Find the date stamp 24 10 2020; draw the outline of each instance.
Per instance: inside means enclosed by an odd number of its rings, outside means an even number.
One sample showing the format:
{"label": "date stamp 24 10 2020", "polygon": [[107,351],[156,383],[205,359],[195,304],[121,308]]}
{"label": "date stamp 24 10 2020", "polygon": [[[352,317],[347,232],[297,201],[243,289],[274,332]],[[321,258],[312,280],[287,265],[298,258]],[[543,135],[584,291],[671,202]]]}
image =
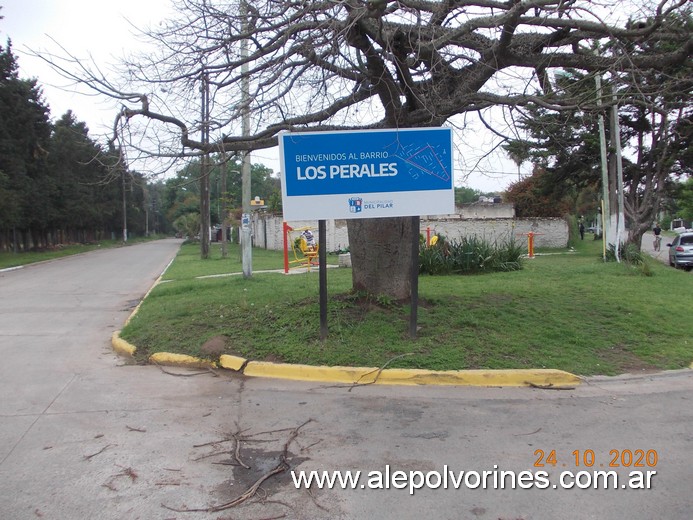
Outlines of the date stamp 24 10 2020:
{"label": "date stamp 24 10 2020", "polygon": [[574,450],[568,454],[559,455],[555,449],[547,450],[536,449],[534,453],[535,458],[534,467],[575,467],[642,468],[655,468],[659,460],[658,452],[653,449],[644,450],[639,448],[634,450],[628,449],[611,449],[607,453],[597,455],[594,450],[589,449],[583,450]]}

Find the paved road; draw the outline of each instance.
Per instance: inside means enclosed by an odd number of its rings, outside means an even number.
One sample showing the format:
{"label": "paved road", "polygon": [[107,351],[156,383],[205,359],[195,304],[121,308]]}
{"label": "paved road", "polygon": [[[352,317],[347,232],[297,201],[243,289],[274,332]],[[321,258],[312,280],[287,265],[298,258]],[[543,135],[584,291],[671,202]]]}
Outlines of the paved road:
{"label": "paved road", "polygon": [[[641,250],[664,264],[669,265],[669,257],[668,255],[669,249],[665,244],[670,243],[674,240],[672,236],[662,235],[661,250],[656,252],[654,249],[654,234],[651,232],[646,232],[642,239]],[[693,277],[693,269],[687,273]],[[684,272],[681,268],[680,272]]]}
{"label": "paved road", "polygon": [[[244,378],[224,373],[220,376],[146,366],[129,366],[111,353],[109,337],[175,253],[178,241],[159,242],[97,252],[0,274],[0,518],[17,519],[295,519],[503,519],[691,519],[693,503],[690,481],[693,464],[693,370],[591,379],[575,390],[366,386],[353,389],[320,384]],[[649,490],[552,489],[419,489],[412,497],[406,489],[304,490],[296,490],[287,471],[264,480],[255,496],[228,510],[224,507],[277,467],[285,450],[292,467],[301,470],[421,471],[436,485],[435,471],[531,471],[547,470],[551,483],[558,483],[559,472],[585,470],[584,462],[608,466],[616,449],[629,462],[626,450],[657,450],[656,466],[637,469],[656,471]],[[554,449],[557,466],[534,467],[536,462],[546,462]],[[616,470],[622,478],[634,467]],[[487,483],[493,487],[494,473],[487,473]],[[575,468],[575,450],[583,465]]]}
{"label": "paved road", "polygon": [[641,244],[641,250],[649,254],[654,258],[668,265],[668,249],[665,244],[672,242],[672,238],[662,235],[661,247],[660,251],[655,251],[654,246],[654,234],[651,232],[646,232],[643,236]]}

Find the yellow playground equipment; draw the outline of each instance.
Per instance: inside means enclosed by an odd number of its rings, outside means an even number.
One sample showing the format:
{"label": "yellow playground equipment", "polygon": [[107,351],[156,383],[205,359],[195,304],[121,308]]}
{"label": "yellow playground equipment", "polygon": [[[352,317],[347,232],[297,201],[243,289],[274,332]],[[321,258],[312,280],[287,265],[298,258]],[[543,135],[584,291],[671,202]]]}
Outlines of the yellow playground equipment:
{"label": "yellow playground equipment", "polygon": [[[296,228],[292,228],[284,221],[284,271],[288,274],[290,267],[302,267],[310,270],[312,266],[318,266],[319,245],[315,239],[317,233],[316,229],[308,226]],[[294,259],[290,261],[288,251],[290,246]]]}

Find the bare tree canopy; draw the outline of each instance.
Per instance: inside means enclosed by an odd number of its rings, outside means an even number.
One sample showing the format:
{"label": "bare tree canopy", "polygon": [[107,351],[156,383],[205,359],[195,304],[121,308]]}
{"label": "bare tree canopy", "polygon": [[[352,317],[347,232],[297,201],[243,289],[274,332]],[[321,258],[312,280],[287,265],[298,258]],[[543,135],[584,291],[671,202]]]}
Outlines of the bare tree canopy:
{"label": "bare tree canopy", "polygon": [[[693,33],[669,20],[690,18],[689,0],[632,1],[550,0],[505,1],[489,0],[233,0],[177,0],[177,18],[145,30],[145,35],[158,46],[156,52],[130,59],[116,79],[102,75],[98,69],[69,56],[60,61],[63,73],[123,102],[113,130],[123,143],[156,155],[171,157],[217,151],[236,152],[276,146],[279,131],[332,130],[421,127],[451,124],[455,116],[499,106],[519,107],[533,105],[552,110],[595,110],[597,102],[595,92],[573,96],[563,90],[552,71],[569,68],[587,73],[601,72],[635,84],[645,71],[661,71],[661,82],[676,82],[681,91],[690,91],[691,76],[667,76],[666,71],[689,64],[693,48]],[[360,236],[380,237],[362,256],[352,254],[354,286],[404,299],[410,294],[406,268],[379,278],[384,285],[375,287],[364,266],[380,265],[395,254],[401,257],[400,265],[408,265],[410,238],[419,231],[392,218],[365,225]],[[622,89],[620,99],[603,98],[601,105],[649,103],[640,88]],[[210,85],[210,121],[200,117],[200,85]],[[241,114],[248,110],[255,129],[248,135],[240,135]],[[193,137],[208,127],[209,141]],[[249,92],[240,89],[247,79]]]}
{"label": "bare tree canopy", "polygon": [[[470,0],[421,1],[349,0],[262,0],[248,3],[246,16],[237,1],[180,0],[175,4],[180,17],[146,30],[147,37],[158,44],[158,53],[131,58],[119,79],[104,77],[97,68],[78,61],[63,63],[64,71],[101,92],[123,100],[122,118],[131,123],[143,115],[149,132],[161,136],[156,145],[168,142],[173,153],[206,148],[192,137],[199,128],[199,84],[205,73],[213,89],[212,149],[231,151],[265,148],[277,145],[276,136],[280,130],[390,128],[441,125],[457,114],[482,110],[490,106],[538,104],[548,108],[562,109],[593,103],[594,99],[558,97],[549,70],[561,68],[610,72],[623,75],[649,69],[663,70],[691,59],[693,36],[665,23],[672,12],[684,14],[691,8],[686,0],[664,0],[635,7],[632,3],[559,0],[514,1]],[[237,129],[243,104],[239,84],[244,73],[251,77],[249,109],[256,129],[250,137],[240,137]],[[630,21],[620,26],[608,24],[611,10],[632,10]],[[659,48],[659,52],[633,53],[633,47]],[[163,128],[176,136],[175,146],[162,135]],[[594,51],[608,41],[610,50],[598,53]],[[247,59],[240,51],[247,44]]]}

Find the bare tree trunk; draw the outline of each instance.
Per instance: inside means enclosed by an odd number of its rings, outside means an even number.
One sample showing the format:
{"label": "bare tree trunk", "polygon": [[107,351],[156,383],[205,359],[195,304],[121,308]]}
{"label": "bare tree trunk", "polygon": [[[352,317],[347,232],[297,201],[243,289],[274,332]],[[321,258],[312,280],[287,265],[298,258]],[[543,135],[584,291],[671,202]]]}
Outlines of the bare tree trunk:
{"label": "bare tree trunk", "polygon": [[412,229],[412,220],[409,216],[395,218],[363,219],[349,220],[347,224],[352,264],[352,281],[354,289],[377,295],[385,295],[397,300],[408,300],[411,295],[410,270],[412,258],[412,249],[411,245],[414,234],[419,235],[419,229]]}

